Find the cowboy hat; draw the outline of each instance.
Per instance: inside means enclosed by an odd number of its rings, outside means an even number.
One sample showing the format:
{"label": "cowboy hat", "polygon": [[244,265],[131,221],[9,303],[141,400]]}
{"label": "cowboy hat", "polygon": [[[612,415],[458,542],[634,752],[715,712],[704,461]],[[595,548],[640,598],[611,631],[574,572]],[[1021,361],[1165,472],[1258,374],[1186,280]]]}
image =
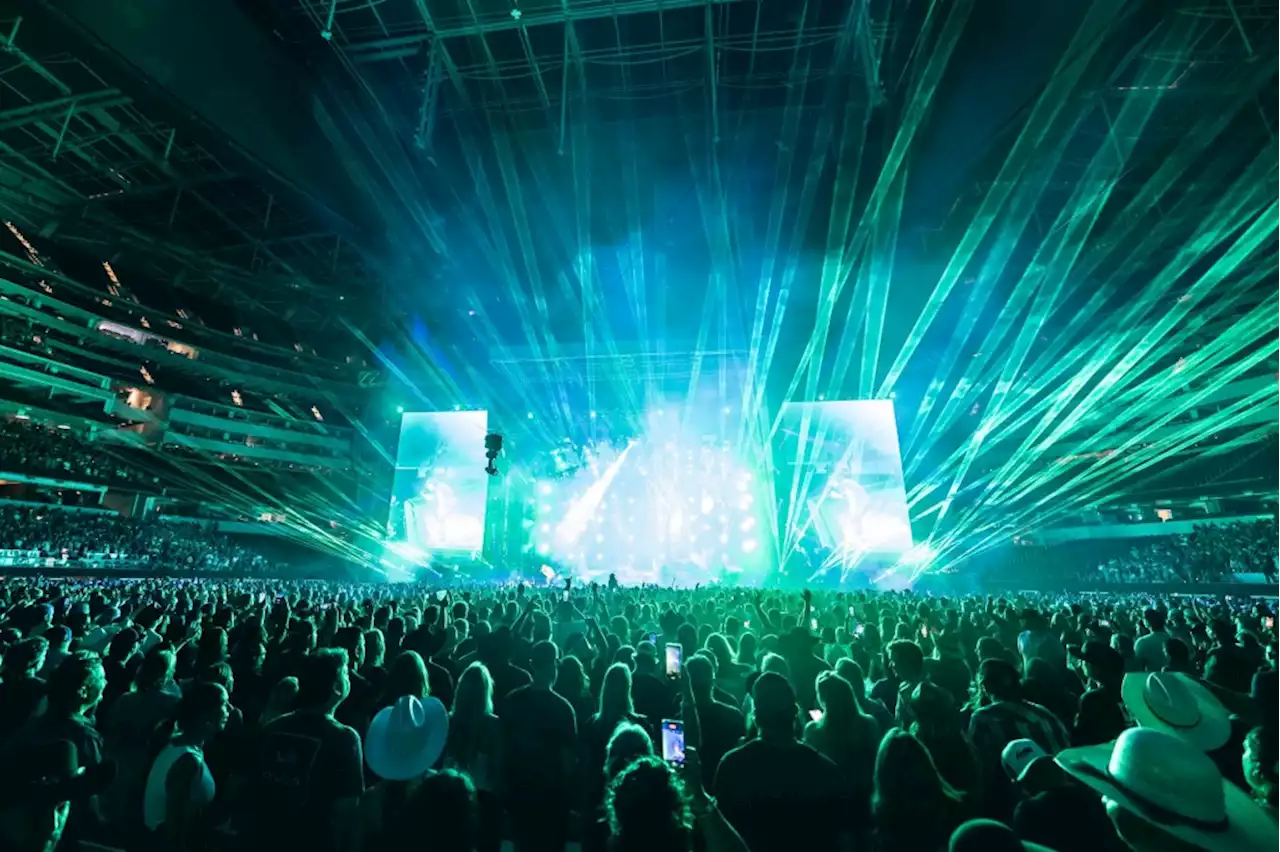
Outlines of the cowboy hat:
{"label": "cowboy hat", "polygon": [[1072,645],[1065,646],[1067,653],[1074,658],[1117,673],[1122,672],[1124,668],[1124,658],[1113,648],[1108,643],[1097,640],[1088,640],[1082,646]]}
{"label": "cowboy hat", "polygon": [[449,722],[447,711],[439,700],[431,697],[419,699],[413,696],[401,696],[394,705],[380,710],[370,724],[365,740],[365,759],[371,770],[385,780],[408,780],[425,774],[435,763],[442,753],[446,742]]}
{"label": "cowboy hat", "polygon": [[1161,730],[1186,740],[1204,751],[1213,751],[1226,744],[1231,735],[1229,712],[1204,686],[1184,674],[1159,672],[1147,674],[1135,673],[1126,675],[1121,686],[1121,697],[1127,710],[1138,726]]}
{"label": "cowboy hat", "polygon": [[60,740],[35,744],[15,745],[0,755],[0,764],[7,768],[0,778],[0,808],[54,804],[94,795],[106,789],[114,779],[117,765],[111,761],[81,768],[76,746],[71,741]]}
{"label": "cowboy hat", "polygon": [[1117,806],[1179,840],[1209,852],[1246,852],[1265,849],[1271,852],[1276,848],[1276,822],[1244,792],[1222,777],[1212,759],[1189,742],[1158,730],[1140,727],[1127,729],[1113,743],[1063,750],[1055,760],[1066,772]]}

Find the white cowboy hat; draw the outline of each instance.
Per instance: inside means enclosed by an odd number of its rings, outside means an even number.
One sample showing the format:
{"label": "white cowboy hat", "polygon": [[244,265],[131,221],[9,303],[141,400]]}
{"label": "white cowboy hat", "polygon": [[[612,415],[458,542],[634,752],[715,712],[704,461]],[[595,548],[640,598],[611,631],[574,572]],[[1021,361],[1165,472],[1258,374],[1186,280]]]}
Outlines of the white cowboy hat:
{"label": "white cowboy hat", "polygon": [[1064,750],[1055,759],[1066,772],[1121,808],[1179,840],[1209,852],[1245,852],[1277,849],[1277,827],[1275,821],[1248,795],[1222,777],[1212,759],[1188,741],[1155,729],[1138,727],[1125,730],[1114,743]]}
{"label": "white cowboy hat", "polygon": [[411,696],[402,696],[395,704],[378,712],[370,724],[365,740],[365,759],[371,770],[381,778],[388,780],[409,780],[425,774],[435,763],[443,752],[447,737],[449,719],[447,711],[439,700],[431,697],[421,699]]}
{"label": "white cowboy hat", "polygon": [[1225,745],[1231,736],[1230,713],[1208,689],[1194,679],[1179,673],[1134,673],[1124,676],[1121,692],[1123,703],[1136,724],[1140,727],[1162,730],[1186,740],[1204,751],[1213,751]]}

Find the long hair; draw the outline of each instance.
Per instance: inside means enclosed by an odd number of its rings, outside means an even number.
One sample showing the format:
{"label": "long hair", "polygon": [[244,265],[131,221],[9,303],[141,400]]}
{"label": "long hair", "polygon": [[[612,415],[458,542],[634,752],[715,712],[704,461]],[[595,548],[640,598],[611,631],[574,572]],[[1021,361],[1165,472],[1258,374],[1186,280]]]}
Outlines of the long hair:
{"label": "long hair", "polygon": [[598,712],[596,718],[608,724],[612,724],[634,713],[631,691],[631,670],[623,663],[614,663],[607,670],[602,683]]}
{"label": "long hair", "polygon": [[871,732],[875,730],[875,721],[862,712],[857,702],[854,689],[848,681],[834,672],[824,670],[816,680],[817,696],[823,712],[822,718],[816,723],[833,752],[841,754],[855,750],[861,750],[868,755],[875,746]]}
{"label": "long hair", "polygon": [[726,637],[719,633],[712,633],[706,640],[705,647],[715,658],[717,672],[725,678],[733,676],[737,669],[733,652]]}
{"label": "long hair", "polygon": [[741,635],[739,639],[739,645],[736,657],[736,662],[740,665],[754,667],[756,662],[756,655],[757,641],[754,633],[746,632]]}
{"label": "long hair", "polygon": [[389,668],[382,701],[382,706],[392,706],[400,697],[411,696],[420,699],[428,697],[430,693],[426,667],[422,657],[415,651],[407,650],[399,653],[392,662]]}
{"label": "long hair", "polygon": [[464,768],[470,766],[480,748],[479,733],[485,718],[493,714],[493,678],[484,663],[476,661],[471,663],[459,678],[450,722],[446,749],[452,761]]}
{"label": "long hair", "polygon": [[567,655],[560,660],[556,678],[552,690],[567,700],[572,701],[579,698],[586,693],[586,678],[585,671],[580,660],[575,655]]}
{"label": "long hair", "polygon": [[614,852],[689,852],[693,849],[693,821],[688,805],[688,797],[680,780],[666,763],[654,756],[644,756],[634,761],[609,783],[606,794],[606,806],[610,829],[610,849]]}
{"label": "long hair", "polygon": [[947,783],[939,773],[928,750],[922,742],[910,733],[895,729],[886,734],[881,742],[875,761],[872,809],[877,830],[892,835],[914,834],[936,828],[942,814],[954,811],[954,805],[962,800],[962,796]]}

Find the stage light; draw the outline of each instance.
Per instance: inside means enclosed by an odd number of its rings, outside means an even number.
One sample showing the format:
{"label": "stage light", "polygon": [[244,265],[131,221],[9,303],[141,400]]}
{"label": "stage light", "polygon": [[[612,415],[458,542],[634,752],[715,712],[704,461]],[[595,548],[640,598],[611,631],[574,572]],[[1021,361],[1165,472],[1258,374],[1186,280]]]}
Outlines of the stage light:
{"label": "stage light", "polygon": [[740,508],[745,511],[749,510],[752,507],[754,500],[753,496],[749,493],[743,495],[742,499],[740,503]]}
{"label": "stage light", "polygon": [[545,555],[549,554],[550,550],[550,545],[544,542],[537,544],[537,552],[541,555]]}
{"label": "stage light", "polygon": [[742,544],[742,549],[744,553],[751,553],[755,551],[758,545],[755,539],[745,539]]}
{"label": "stage light", "polygon": [[596,411],[591,411],[589,414],[590,419],[596,419],[597,415]]}
{"label": "stage light", "polygon": [[722,410],[722,413],[727,415],[731,413],[731,409],[729,406],[725,406]]}
{"label": "stage light", "polygon": [[530,420],[534,419],[534,415],[533,412],[527,412],[526,417]]}
{"label": "stage light", "polygon": [[740,492],[746,492],[749,487],[749,482],[746,480],[740,480],[737,484],[737,490]]}
{"label": "stage light", "polygon": [[596,538],[597,543],[601,543],[605,540],[603,534],[598,534],[597,533]]}
{"label": "stage light", "polygon": [[823,394],[819,394],[818,396],[818,400],[821,401],[825,401],[825,395]]}
{"label": "stage light", "polygon": [[719,538],[721,544],[728,544],[729,540],[729,536],[726,534],[722,534]]}
{"label": "stage light", "polygon": [[550,524],[546,523],[543,523],[540,528],[540,531],[545,533],[550,532],[551,528]]}
{"label": "stage light", "polygon": [[455,404],[453,408],[454,411],[461,411],[463,407],[459,404]]}
{"label": "stage light", "polygon": [[548,495],[552,493],[552,484],[544,482],[539,485],[539,492],[544,495]]}
{"label": "stage light", "polygon": [[402,406],[398,406],[397,405],[396,410],[398,414],[402,414],[405,412],[405,408]]}
{"label": "stage light", "polygon": [[702,509],[703,514],[708,514],[712,512],[715,506],[715,499],[710,496],[705,496],[702,500],[701,511]]}
{"label": "stage light", "polygon": [[548,504],[542,504],[540,511],[549,513],[551,510],[551,506]]}
{"label": "stage light", "polygon": [[603,554],[598,552],[595,556],[596,560],[598,560],[598,561],[603,559]]}
{"label": "stage light", "polygon": [[752,517],[748,517],[739,525],[739,529],[743,532],[747,532],[753,529],[755,525],[755,519]]}

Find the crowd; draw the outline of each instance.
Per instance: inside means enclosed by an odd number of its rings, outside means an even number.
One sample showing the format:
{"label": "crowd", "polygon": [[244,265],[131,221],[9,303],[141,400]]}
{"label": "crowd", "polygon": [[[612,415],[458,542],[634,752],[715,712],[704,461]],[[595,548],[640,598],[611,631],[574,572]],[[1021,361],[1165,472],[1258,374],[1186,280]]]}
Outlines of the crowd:
{"label": "crowd", "polygon": [[1108,583],[1122,584],[1145,583],[1198,583],[1230,581],[1236,574],[1261,574],[1273,583],[1277,574],[1277,528],[1275,520],[1212,525],[1197,525],[1191,534],[1156,537],[1134,545],[1125,553],[1118,554],[1100,564],[1097,569]]}
{"label": "crowd", "polygon": [[30,420],[14,419],[0,422],[0,471],[35,474],[50,477],[74,477],[78,480],[121,483],[135,485],[154,484],[155,478],[97,446],[87,442],[70,430],[53,428]]}
{"label": "crowd", "polygon": [[0,850],[45,850],[92,842],[126,850],[499,850],[600,850],[750,852],[865,849],[885,852],[1055,849],[1064,852],[1274,849],[1277,843],[1277,710],[1275,605],[1255,600],[1100,596],[934,597],[910,593],[769,591],[721,588],[477,586],[470,588],[233,580],[86,581],[28,578],[0,584]]}
{"label": "crowd", "polygon": [[72,562],[88,560],[120,561],[142,569],[166,572],[211,571],[260,574],[270,569],[275,573],[280,566],[256,550],[243,546],[231,537],[217,533],[208,523],[168,521],[159,518],[129,519],[115,514],[62,510],[33,506],[0,506],[0,551],[11,550]]}

